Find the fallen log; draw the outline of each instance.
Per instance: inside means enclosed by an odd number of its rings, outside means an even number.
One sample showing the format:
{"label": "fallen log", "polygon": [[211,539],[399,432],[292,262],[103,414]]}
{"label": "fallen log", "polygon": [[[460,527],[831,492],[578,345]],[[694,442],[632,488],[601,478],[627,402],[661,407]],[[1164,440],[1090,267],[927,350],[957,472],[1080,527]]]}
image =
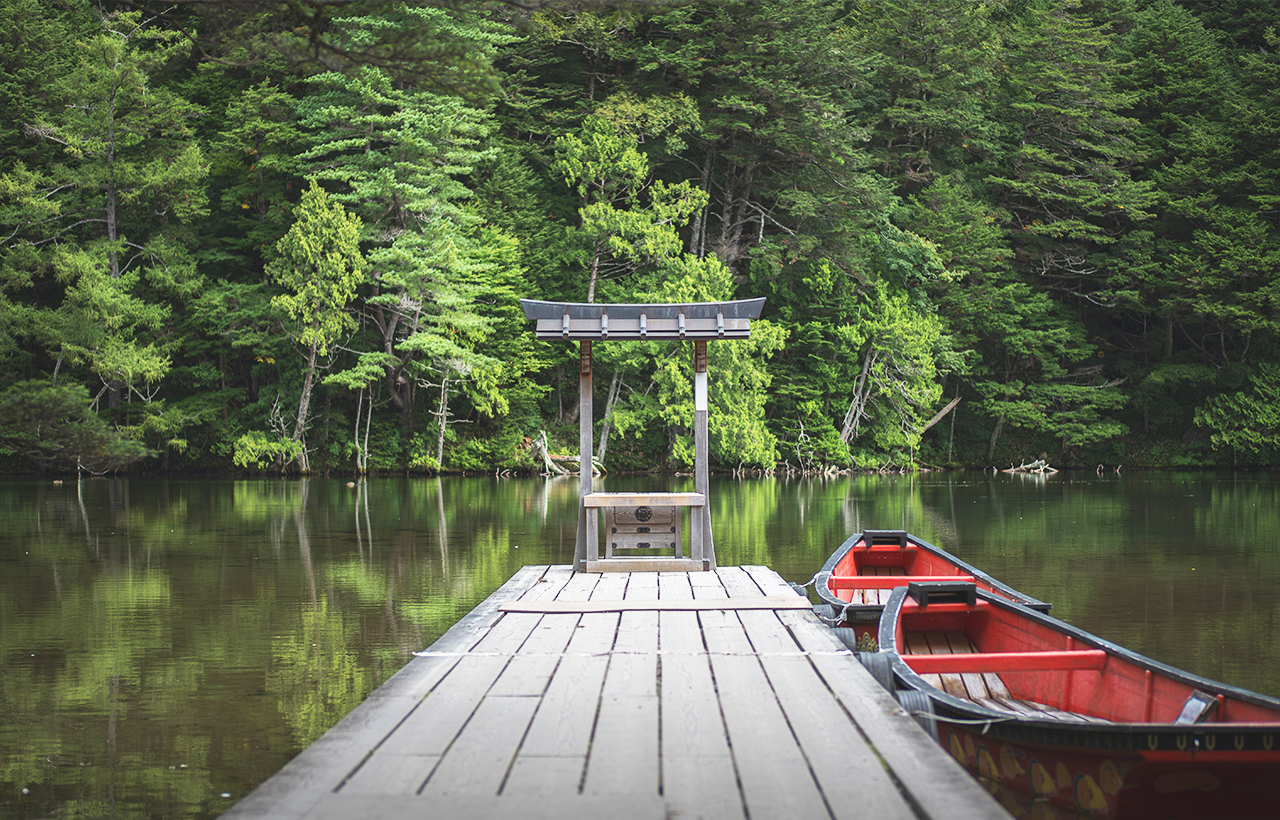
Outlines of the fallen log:
{"label": "fallen log", "polygon": [[1024,463],[1016,467],[1013,466],[1001,472],[1011,473],[1020,472],[1028,472],[1040,474],[1053,474],[1059,471],[1055,468],[1051,467],[1045,459],[1039,459],[1029,463]]}

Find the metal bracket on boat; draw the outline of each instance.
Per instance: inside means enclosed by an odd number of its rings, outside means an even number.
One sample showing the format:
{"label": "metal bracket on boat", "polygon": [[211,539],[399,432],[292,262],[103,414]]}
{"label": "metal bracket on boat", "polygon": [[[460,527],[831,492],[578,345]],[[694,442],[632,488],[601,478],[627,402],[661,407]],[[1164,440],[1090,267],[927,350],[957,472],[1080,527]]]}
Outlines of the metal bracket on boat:
{"label": "metal bracket on boat", "polygon": [[1179,725],[1188,725],[1200,723],[1206,721],[1218,705],[1218,699],[1213,694],[1199,690],[1194,690],[1191,695],[1187,698],[1179,715],[1173,722]]}
{"label": "metal bracket on boat", "polygon": [[939,598],[944,598],[950,600],[958,599],[969,606],[977,605],[976,584],[969,582],[912,582],[908,585],[908,593],[918,604],[921,609],[926,608],[931,601],[937,603]]}

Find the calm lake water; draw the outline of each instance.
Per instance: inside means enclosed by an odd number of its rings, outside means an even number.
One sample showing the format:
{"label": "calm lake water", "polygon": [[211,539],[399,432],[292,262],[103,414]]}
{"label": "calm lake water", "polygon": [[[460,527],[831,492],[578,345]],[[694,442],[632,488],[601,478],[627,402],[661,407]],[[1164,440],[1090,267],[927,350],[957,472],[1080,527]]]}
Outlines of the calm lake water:
{"label": "calm lake water", "polygon": [[[220,480],[128,479],[0,482],[0,818],[207,818],[217,816],[317,737],[523,565],[572,561],[577,481],[380,478],[349,486],[345,480]],[[1054,604],[1054,615],[1172,665],[1270,694],[1280,694],[1280,480],[1271,475],[1216,473],[1061,474],[1047,477],[952,473],[813,481],[713,481],[712,502],[718,558],[722,564],[767,564],[790,581],[807,582],[847,534],[865,529],[907,529],[1022,590]],[[614,477],[602,489],[693,490],[680,478]]]}

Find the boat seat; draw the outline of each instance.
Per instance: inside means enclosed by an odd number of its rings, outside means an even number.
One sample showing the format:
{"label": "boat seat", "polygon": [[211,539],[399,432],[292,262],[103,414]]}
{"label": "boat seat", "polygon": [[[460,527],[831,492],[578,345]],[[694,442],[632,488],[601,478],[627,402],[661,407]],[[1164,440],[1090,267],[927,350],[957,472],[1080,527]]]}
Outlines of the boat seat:
{"label": "boat seat", "polygon": [[1177,725],[1190,725],[1205,722],[1217,707],[1218,703],[1217,698],[1212,694],[1196,689],[1186,700],[1179,715],[1173,722]]}

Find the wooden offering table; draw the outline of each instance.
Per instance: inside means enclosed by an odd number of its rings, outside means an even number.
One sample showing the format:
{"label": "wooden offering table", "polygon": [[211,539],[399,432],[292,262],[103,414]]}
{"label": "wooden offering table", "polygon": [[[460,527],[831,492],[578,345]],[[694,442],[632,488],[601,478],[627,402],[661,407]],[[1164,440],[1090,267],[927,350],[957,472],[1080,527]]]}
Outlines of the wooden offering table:
{"label": "wooden offering table", "polygon": [[[586,572],[619,571],[700,571],[710,568],[710,559],[705,556],[704,517],[706,510],[706,497],[703,493],[594,492],[583,495],[583,506],[586,512]],[[624,558],[615,557],[614,549],[638,549],[671,550],[672,556],[639,556]],[[690,532],[690,558],[683,558],[681,543],[684,506],[691,509]],[[603,560],[599,556],[598,512],[601,508],[606,511],[605,556]]]}

